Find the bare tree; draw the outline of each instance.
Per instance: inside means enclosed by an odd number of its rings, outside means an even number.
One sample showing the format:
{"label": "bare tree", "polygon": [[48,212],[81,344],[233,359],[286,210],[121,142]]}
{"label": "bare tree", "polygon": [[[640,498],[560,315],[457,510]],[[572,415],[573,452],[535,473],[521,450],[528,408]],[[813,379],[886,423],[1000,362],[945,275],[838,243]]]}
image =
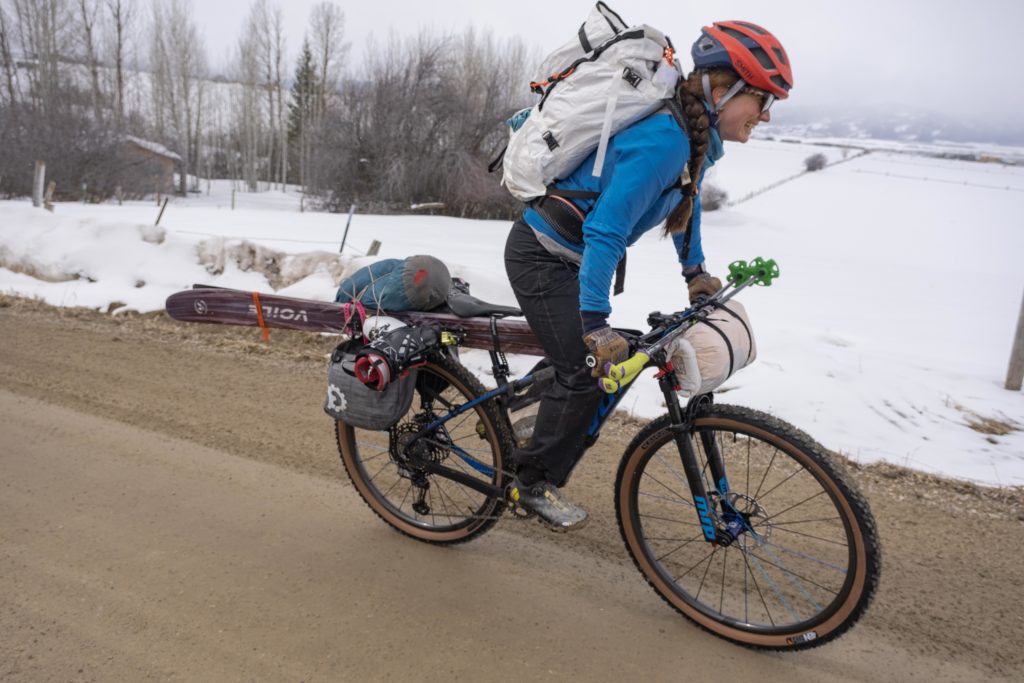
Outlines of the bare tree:
{"label": "bare tree", "polygon": [[25,56],[33,62],[33,68],[27,70],[31,99],[46,113],[50,113],[67,101],[62,95],[61,72],[62,56],[60,47],[71,43],[72,14],[65,0],[12,0],[17,20],[19,43]]}
{"label": "bare tree", "polygon": [[12,105],[18,101],[17,71],[15,65],[11,47],[12,37],[10,34],[10,23],[7,17],[7,13],[1,5],[0,8],[0,58],[3,62],[5,79],[7,87],[8,101]]}
{"label": "bare tree", "polygon": [[519,40],[497,41],[491,35],[469,30],[460,35],[423,33],[409,38],[391,37],[384,45],[369,44],[359,80],[346,83],[337,107],[328,107],[321,138],[314,147],[312,161],[318,192],[328,208],[340,208],[355,200],[382,212],[407,209],[410,203],[441,201],[446,204],[446,211],[457,215],[503,217],[512,214],[516,204],[499,185],[497,176],[487,173],[487,165],[508,136],[502,121],[527,102],[526,51]]}
{"label": "bare tree", "polygon": [[191,171],[197,178],[200,165],[198,151],[202,128],[202,105],[207,66],[205,47],[192,20],[188,0],[156,0],[153,5],[151,48],[152,87],[158,136],[171,143],[183,160],[178,191],[184,194],[188,189],[188,176]]}
{"label": "bare tree", "polygon": [[[260,90],[261,82],[258,53],[258,43],[252,31],[246,31],[239,42],[234,76],[241,86],[233,93],[232,101],[234,128],[234,134],[239,154],[240,170],[248,191],[256,191],[261,163],[261,141],[263,137],[263,117],[260,104]],[[250,14],[250,26],[253,19]]]}
{"label": "bare tree", "polygon": [[96,43],[97,39],[96,30],[98,7],[96,0],[77,0],[78,22],[81,28],[80,38],[84,52],[84,57],[90,78],[93,114],[98,122],[103,119],[103,94],[100,86],[99,65]]}
{"label": "bare tree", "polygon": [[114,93],[114,111],[118,127],[122,127],[125,115],[125,65],[128,35],[134,20],[135,9],[130,0],[107,0],[107,7],[109,12],[111,37],[110,44],[113,55],[115,84]]}
{"label": "bare tree", "polygon": [[265,168],[268,186],[280,181],[283,188],[285,163],[281,156],[286,156],[287,143],[284,122],[283,68],[285,45],[282,14],[279,6],[271,6],[267,0],[254,0],[247,22],[247,39],[253,42],[247,48],[255,62],[255,66],[259,75],[258,86],[266,95],[266,139],[262,145],[266,151],[267,161]]}
{"label": "bare tree", "polygon": [[311,13],[310,22],[314,58],[319,68],[318,81],[321,89],[317,99],[317,115],[322,116],[331,95],[337,91],[343,61],[347,53],[348,46],[344,41],[345,15],[334,3],[324,1],[314,6]]}

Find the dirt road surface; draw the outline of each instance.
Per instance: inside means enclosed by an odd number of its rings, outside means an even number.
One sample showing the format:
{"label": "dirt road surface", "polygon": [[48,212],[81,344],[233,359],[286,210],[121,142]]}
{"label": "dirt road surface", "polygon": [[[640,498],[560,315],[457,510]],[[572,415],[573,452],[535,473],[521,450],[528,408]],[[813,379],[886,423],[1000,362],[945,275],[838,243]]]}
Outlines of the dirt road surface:
{"label": "dirt road surface", "polygon": [[663,604],[633,569],[615,528],[611,492],[615,463],[637,425],[617,419],[574,476],[568,492],[591,509],[594,523],[574,536],[552,535],[535,524],[507,520],[478,541],[453,549],[427,546],[392,532],[365,507],[340,469],[328,419],[321,411],[324,356],[333,345],[323,337],[275,332],[265,347],[254,330],[178,324],[159,316],[110,317],[0,297],[0,681],[191,680],[690,680],[714,674],[738,681],[945,681],[1022,680],[1024,650],[1024,493],[944,481],[888,466],[856,467],[853,472],[880,522],[884,552],[882,587],[868,614],[849,634],[833,644],[803,653],[760,653],[740,648],[698,630]]}

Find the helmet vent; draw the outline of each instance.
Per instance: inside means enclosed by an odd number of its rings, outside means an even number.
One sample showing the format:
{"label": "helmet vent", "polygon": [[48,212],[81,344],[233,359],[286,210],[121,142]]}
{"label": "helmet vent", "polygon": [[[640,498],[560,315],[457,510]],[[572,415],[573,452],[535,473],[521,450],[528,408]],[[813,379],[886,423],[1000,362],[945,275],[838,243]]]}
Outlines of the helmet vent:
{"label": "helmet vent", "polygon": [[748,29],[759,35],[767,35],[767,32],[759,27],[753,24],[745,22],[735,22],[735,23]]}
{"label": "helmet vent", "polygon": [[782,89],[787,92],[790,90],[790,84],[786,82],[786,80],[779,75],[774,75],[769,79]]}
{"label": "helmet vent", "polygon": [[774,69],[775,65],[768,54],[760,47],[750,48],[750,51],[757,59],[761,66],[767,69]]}
{"label": "helmet vent", "polygon": [[788,64],[785,55],[781,49],[774,47],[772,49],[776,56],[778,60],[782,65],[787,66]]}
{"label": "helmet vent", "polygon": [[733,38],[741,42],[741,44],[747,44],[753,40],[750,37],[735,29],[720,25],[719,30]]}

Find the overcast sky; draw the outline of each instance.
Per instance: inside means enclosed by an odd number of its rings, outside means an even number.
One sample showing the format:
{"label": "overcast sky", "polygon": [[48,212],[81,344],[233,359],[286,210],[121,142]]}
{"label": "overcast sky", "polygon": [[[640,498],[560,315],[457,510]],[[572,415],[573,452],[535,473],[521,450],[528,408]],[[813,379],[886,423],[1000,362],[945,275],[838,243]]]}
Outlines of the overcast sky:
{"label": "overcast sky", "polygon": [[[1024,79],[1017,70],[1024,60],[1024,3],[1020,0],[818,0],[717,0],[697,1],[611,0],[607,3],[629,23],[647,23],[669,34],[678,48],[687,53],[701,26],[718,19],[746,19],[774,31],[786,48],[794,68],[793,105],[835,105],[910,106],[951,113],[958,118],[1007,124],[1024,119]],[[509,1],[411,0],[335,0],[346,16],[346,39],[351,45],[353,62],[358,60],[370,35],[385,38],[390,30],[406,36],[426,28],[459,31],[469,25],[491,29],[498,37],[517,36],[546,52],[569,40],[594,4],[587,0],[519,0]],[[252,0],[194,0],[194,17],[205,35],[214,67],[221,68],[236,44]],[[302,42],[311,7],[320,0],[276,0],[283,10],[289,53],[294,56]]]}

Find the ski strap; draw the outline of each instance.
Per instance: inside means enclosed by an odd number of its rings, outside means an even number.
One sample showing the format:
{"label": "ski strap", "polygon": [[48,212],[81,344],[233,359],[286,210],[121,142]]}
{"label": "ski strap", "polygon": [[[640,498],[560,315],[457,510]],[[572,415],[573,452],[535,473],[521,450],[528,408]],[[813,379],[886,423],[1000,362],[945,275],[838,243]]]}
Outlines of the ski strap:
{"label": "ski strap", "polygon": [[[352,302],[343,304],[343,314],[344,320],[343,325],[343,329],[349,328],[355,316],[358,315],[359,323],[359,332],[361,337],[365,340],[365,336],[362,330],[367,316],[364,305],[358,300],[353,300]],[[351,329],[352,335],[354,337],[355,330]]]}
{"label": "ski strap", "polygon": [[252,291],[252,297],[256,312],[258,323],[263,335],[264,343],[269,344],[269,330],[265,322],[261,305],[258,291]]}

